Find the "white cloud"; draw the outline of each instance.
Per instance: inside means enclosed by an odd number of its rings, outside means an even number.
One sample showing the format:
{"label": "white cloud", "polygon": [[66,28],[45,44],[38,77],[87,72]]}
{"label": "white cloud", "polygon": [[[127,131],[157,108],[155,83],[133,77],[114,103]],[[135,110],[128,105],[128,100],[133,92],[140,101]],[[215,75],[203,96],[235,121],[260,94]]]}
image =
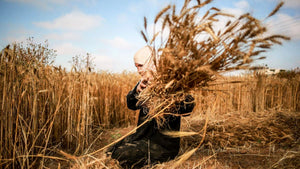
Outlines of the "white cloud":
{"label": "white cloud", "polygon": [[148,0],[146,1],[152,4],[156,5],[160,2],[157,0]]}
{"label": "white cloud", "polygon": [[270,19],[267,23],[268,32],[271,34],[282,34],[288,36],[289,36],[293,39],[291,40],[300,40],[300,31],[299,33],[300,27],[300,22],[299,18],[298,20],[286,14],[280,13],[278,13],[275,18]]}
{"label": "white cloud", "polygon": [[243,1],[240,1],[234,4],[236,8],[245,10],[249,9],[250,5],[249,4],[246,0],[241,0]]}
{"label": "white cloud", "polygon": [[[283,1],[284,3],[283,7],[288,8],[293,8],[295,9],[300,8],[300,1],[298,0],[266,0],[269,2],[275,2],[275,4],[280,2]],[[260,0],[255,0],[258,1],[262,1]]]}
{"label": "white cloud", "polygon": [[156,0],[147,0],[145,5],[149,6],[149,5],[153,7],[158,7],[162,9],[163,8],[169,4],[170,4],[170,1],[166,1]]}
{"label": "white cloud", "polygon": [[129,7],[129,11],[133,13],[138,13],[139,9],[141,9],[141,5],[137,4],[131,4]]}
{"label": "white cloud", "polygon": [[111,57],[112,53],[107,53],[107,51],[105,50],[100,50],[93,52],[88,51],[80,47],[76,46],[71,43],[65,43],[57,45],[52,47],[57,51],[57,57],[59,64],[61,64],[68,69],[70,69],[70,62],[74,56],[78,55],[79,56],[85,56],[88,52],[91,56],[92,62],[95,67],[96,70],[102,70],[115,71],[120,68],[121,68],[122,62],[116,57]]}
{"label": "white cloud", "polygon": [[124,70],[129,70],[134,71],[135,69],[133,62],[132,51],[127,51],[129,50],[123,51],[119,50],[115,50],[115,48],[107,47],[109,48],[104,49],[100,49],[93,53],[91,53],[91,55],[93,59],[95,65],[95,69],[98,70],[107,70],[113,72],[121,72]]}
{"label": "white cloud", "polygon": [[[149,25],[147,29],[149,41],[152,40],[153,36],[157,33],[159,32],[158,36],[156,38],[156,44],[158,47],[161,43],[161,39],[164,42],[166,42],[169,36],[170,30],[168,25],[165,26],[164,30],[162,30],[163,19],[161,17],[157,22],[156,24],[152,23]],[[142,35],[140,35],[141,37],[142,39]]]}
{"label": "white cloud", "polygon": [[128,15],[126,14],[120,14],[120,16],[119,14],[117,18],[118,22],[122,23],[126,23],[128,20]]}
{"label": "white cloud", "polygon": [[46,9],[50,9],[50,6],[55,5],[61,5],[66,4],[67,1],[70,1],[68,0],[6,0],[7,2],[24,3],[29,4],[35,6],[39,8]]}
{"label": "white cloud", "polygon": [[10,44],[11,43],[15,43],[26,42],[27,39],[31,37],[34,37],[34,40],[39,42],[43,42],[44,40],[37,34],[32,30],[26,28],[21,25],[17,24],[18,25],[11,26],[10,30],[6,33],[5,34],[1,39],[4,43]]}
{"label": "white cloud", "polygon": [[114,39],[110,40],[108,40],[109,44],[115,48],[124,49],[128,49],[128,50],[133,48],[135,46],[128,41],[121,37],[115,37]]}
{"label": "white cloud", "polygon": [[12,35],[10,36],[6,36],[8,37],[4,38],[4,41],[6,41],[6,43],[11,44],[12,43],[16,43],[25,42],[27,38],[30,38],[25,36],[26,35],[22,35],[18,36],[19,35],[15,36],[17,35]]}
{"label": "white cloud", "polygon": [[168,1],[149,0],[144,0],[140,1],[136,1],[132,3],[129,4],[129,8],[128,8],[131,13],[143,13],[147,12],[146,13],[151,11],[155,11],[158,9],[156,8],[161,8],[161,9],[167,5],[168,3]]}
{"label": "white cloud", "polygon": [[241,0],[243,1],[238,1],[238,2],[234,4],[234,8],[222,8],[222,10],[223,12],[231,14],[235,16],[239,16],[245,13],[249,10],[250,6],[248,2],[245,0]]}
{"label": "white cloud", "polygon": [[223,8],[222,11],[226,13],[228,13],[235,16],[239,16],[245,13],[246,12],[242,9],[236,8]]}
{"label": "white cloud", "polygon": [[[250,6],[248,2],[245,0],[241,0],[243,1],[238,1],[238,2],[234,4],[234,8],[221,8],[222,12],[233,15],[233,17],[221,16],[217,16],[216,19],[220,19],[218,21],[214,22],[213,23],[212,28],[215,33],[216,33],[219,31],[225,31],[225,29],[224,29],[227,22],[229,21],[233,22],[235,20],[240,16],[245,13],[246,13],[247,10],[249,10]],[[197,36],[196,39],[198,41],[204,41],[211,37],[207,32],[203,32],[203,33]],[[200,21],[201,17],[200,17],[196,19]]]}
{"label": "white cloud", "polygon": [[[246,0],[241,0],[243,1],[238,1],[238,2],[234,4],[234,8],[221,8],[222,12],[227,13],[233,15],[233,17],[228,17],[222,16],[216,17],[220,20],[218,22],[214,22],[213,27],[214,32],[223,31],[225,31],[225,29],[224,29],[227,22],[229,21],[233,22],[235,20],[240,16],[250,9],[250,5],[249,4]],[[204,35],[202,35],[206,38],[208,37]]]}
{"label": "white cloud", "polygon": [[[9,36],[5,38],[4,37],[5,45],[6,45],[14,43],[18,43],[25,42],[27,41],[25,40],[29,38],[25,36]],[[2,43],[1,45],[3,45]]]}
{"label": "white cloud", "polygon": [[81,35],[77,33],[73,32],[65,32],[67,33],[62,33],[60,34],[56,33],[52,33],[45,36],[44,38],[48,40],[55,40],[59,41],[66,40],[79,40],[81,37]]}
{"label": "white cloud", "polygon": [[43,3],[48,3],[46,4],[50,3],[55,4],[60,4],[65,3],[70,0],[41,0],[43,1],[39,0],[4,0],[8,2],[13,2],[26,3],[30,4]]}
{"label": "white cloud", "polygon": [[93,60],[95,65],[96,65],[96,69],[105,70],[113,70],[115,65],[119,65],[117,64],[113,64],[117,62],[115,61],[110,57],[106,55],[100,54],[95,54],[93,55],[92,53],[92,57],[95,59]]}
{"label": "white cloud", "polygon": [[290,8],[300,8],[300,1],[298,0],[282,0],[285,2],[284,6]]}
{"label": "white cloud", "polygon": [[67,14],[56,19],[52,21],[40,22],[35,23],[37,26],[49,29],[67,30],[80,31],[87,30],[99,26],[101,21],[103,20],[100,16],[94,15],[89,15],[79,11],[74,11],[72,12]]}
{"label": "white cloud", "polygon": [[58,55],[65,56],[67,55],[68,56],[85,55],[87,52],[83,49],[79,47],[75,46],[71,43],[65,43],[61,44],[53,46],[54,47],[52,48],[56,50]]}
{"label": "white cloud", "polygon": [[38,8],[47,9],[51,9],[56,7],[57,5],[61,6],[65,5],[63,6],[76,2],[83,2],[85,4],[94,4],[96,0],[4,0],[8,2],[23,3],[29,4],[37,7]]}

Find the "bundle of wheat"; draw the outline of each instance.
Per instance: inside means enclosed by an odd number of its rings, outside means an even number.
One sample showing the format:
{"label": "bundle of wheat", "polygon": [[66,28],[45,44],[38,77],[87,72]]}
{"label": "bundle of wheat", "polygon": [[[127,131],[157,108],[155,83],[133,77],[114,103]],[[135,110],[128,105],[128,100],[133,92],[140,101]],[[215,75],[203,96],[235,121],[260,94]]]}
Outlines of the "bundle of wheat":
{"label": "bundle of wheat", "polygon": [[[208,10],[203,17],[199,16],[200,9],[210,3],[212,0],[207,0],[203,2],[198,1],[193,5],[190,0],[186,0],[179,13],[176,10],[175,5],[169,5],[157,14],[153,24],[159,25],[158,21],[162,21],[160,32],[154,32],[153,36],[149,38],[148,33],[144,33],[147,29],[147,18],[144,24],[145,30],[141,32],[148,45],[153,47],[156,52],[153,62],[156,68],[156,72],[150,71],[154,78],[149,87],[140,94],[140,103],[148,103],[150,108],[149,117],[155,117],[158,122],[163,122],[163,114],[173,112],[176,102],[184,100],[185,94],[193,90],[202,89],[212,83],[220,74],[228,71],[249,68],[251,63],[255,60],[266,58],[259,55],[276,44],[281,44],[281,40],[288,40],[288,37],[280,35],[274,35],[266,36],[267,30],[263,25],[261,21],[253,17],[249,13],[236,17],[228,13],[223,12],[217,8],[213,7]],[[225,20],[228,21],[222,30],[217,30],[216,25]],[[284,3],[280,3],[268,16],[269,17],[275,14]],[[166,40],[164,42],[163,32],[169,32]],[[160,39],[160,45],[156,44]]]}
{"label": "bundle of wheat", "polygon": [[[187,94],[192,91],[204,89],[213,83],[222,73],[234,70],[249,69],[253,60],[264,59],[261,55],[269,49],[275,44],[281,44],[283,40],[289,40],[289,37],[281,35],[268,35],[267,29],[260,20],[247,13],[240,16],[235,16],[229,13],[223,12],[217,8],[213,7],[208,10],[203,16],[199,15],[199,10],[208,4],[213,0],[207,0],[203,2],[199,0],[195,3],[191,3],[191,0],[186,0],[183,6],[178,13],[175,5],[169,5],[158,13],[154,21],[154,25],[159,25],[158,21],[162,21],[160,32],[154,32],[152,37],[149,37],[147,31],[147,19],[144,17],[144,31],[141,31],[143,37],[148,45],[153,47],[155,54],[152,58],[156,71],[150,71],[153,79],[149,86],[139,95],[139,104],[146,104],[150,109],[148,114],[149,118],[155,118],[159,126],[165,122],[164,115],[176,112],[176,104],[185,100]],[[204,126],[200,133],[202,138],[197,147],[185,153],[177,159],[173,166],[175,168],[192,155],[201,145],[204,141],[206,133],[208,121],[208,116]],[[271,17],[279,10],[283,3],[282,1],[267,17]],[[224,21],[227,22],[222,30],[218,30],[216,26]],[[164,32],[167,32],[167,39],[164,40]],[[181,135],[179,132],[174,135]],[[212,108],[211,112],[216,111]],[[160,40],[160,44],[156,43]]]}

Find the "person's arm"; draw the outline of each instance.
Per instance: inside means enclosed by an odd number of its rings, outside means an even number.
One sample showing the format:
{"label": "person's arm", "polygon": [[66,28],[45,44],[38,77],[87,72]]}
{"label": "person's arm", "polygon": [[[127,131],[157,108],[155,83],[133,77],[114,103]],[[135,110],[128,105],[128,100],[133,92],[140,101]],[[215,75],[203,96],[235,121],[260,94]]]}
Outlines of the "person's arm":
{"label": "person's arm", "polygon": [[180,102],[177,106],[178,106],[178,113],[180,114],[184,114],[186,116],[190,115],[191,111],[192,112],[195,105],[194,99],[191,95],[187,95],[185,98],[185,100]]}
{"label": "person's arm", "polygon": [[132,110],[136,110],[140,108],[137,106],[138,99],[137,98],[138,94],[137,91],[137,87],[138,87],[140,82],[138,82],[138,83],[134,88],[134,89],[130,91],[127,95],[127,107]]}

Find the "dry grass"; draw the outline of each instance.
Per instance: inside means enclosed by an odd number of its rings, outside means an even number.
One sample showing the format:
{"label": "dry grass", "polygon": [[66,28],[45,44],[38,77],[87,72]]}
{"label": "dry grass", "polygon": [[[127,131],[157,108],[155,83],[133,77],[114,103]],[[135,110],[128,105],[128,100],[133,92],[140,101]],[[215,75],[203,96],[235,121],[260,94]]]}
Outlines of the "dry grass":
{"label": "dry grass", "polygon": [[[287,112],[266,111],[254,113],[229,112],[226,114],[220,114],[216,115],[212,113],[193,113],[190,117],[186,117],[183,121],[182,130],[195,132],[203,128],[206,116],[210,117],[207,127],[206,137],[200,148],[195,148],[199,143],[199,139],[204,138],[198,135],[183,137],[181,141],[181,149],[180,154],[190,158],[185,161],[176,161],[177,159],[164,163],[155,165],[150,167],[155,169],[166,168],[186,168],[190,169],[199,168],[285,168],[298,168],[300,159],[299,146],[299,136],[298,132],[300,128],[299,124],[300,120],[299,112]],[[76,168],[105,168],[104,165],[109,168],[118,168],[118,162],[106,156],[102,152],[91,158],[86,158],[82,161],[74,166]],[[116,130],[105,131],[105,135],[116,134]],[[126,133],[133,128],[127,128],[121,135]],[[177,162],[177,166],[173,166]]]}
{"label": "dry grass", "polygon": [[[239,77],[218,78],[220,73],[235,69],[247,68],[252,61],[259,58],[258,54],[287,37],[276,35],[267,37],[263,36],[265,29],[258,20],[246,14],[228,23],[227,28],[219,33],[214,30],[213,23],[217,22],[218,16],[227,17],[232,17],[221,12],[216,8],[212,8],[203,18],[196,17],[199,9],[210,2],[209,0],[191,7],[187,1],[180,12],[176,12],[174,6],[168,6],[157,15],[156,23],[163,21],[162,27],[170,29],[168,41],[161,41],[161,46],[156,49],[159,59],[154,59],[157,71],[154,75],[154,80],[143,94],[142,99],[147,100],[150,107],[158,107],[152,111],[152,117],[157,116],[157,112],[165,113],[164,109],[172,110],[167,105],[180,101],[186,92],[190,92],[195,98],[196,106],[191,117],[185,119],[183,130],[190,133],[171,133],[179,136],[185,136],[182,141],[182,149],[181,153],[186,160],[191,156],[191,161],[185,162],[179,159],[178,168],[193,168],[208,167],[223,168],[219,166],[239,167],[238,162],[231,165],[230,160],[242,159],[225,155],[244,156],[241,150],[249,152],[259,157],[265,157],[266,153],[252,152],[252,148],[263,149],[267,147],[271,153],[267,167],[280,168],[288,163],[295,167],[299,164],[299,113],[286,113],[300,111],[300,78],[297,74],[293,78],[287,79],[257,74]],[[0,128],[0,168],[67,168],[71,166],[75,168],[118,168],[117,162],[106,157],[100,150],[97,154],[93,153],[123,136],[128,132],[117,134],[113,132],[108,132],[108,129],[135,125],[135,112],[126,109],[126,95],[133,87],[139,79],[138,74],[125,72],[118,74],[104,72],[94,72],[88,67],[90,63],[87,59],[84,67],[79,69],[73,69],[69,71],[51,65],[51,57],[54,53],[45,46],[32,44],[28,46],[12,45],[2,50],[0,57],[0,91],[1,95]],[[147,32],[142,34],[149,44],[157,45],[158,33],[149,39]],[[154,168],[170,167],[174,161],[154,166]],[[206,155],[199,161],[192,161],[200,155]],[[206,33],[206,39],[202,42],[199,36]],[[276,154],[275,150],[281,150],[286,148],[283,153]],[[277,7],[270,15],[276,14]],[[145,18],[145,30],[147,26],[147,19]],[[184,154],[187,150],[191,150],[189,154]],[[216,152],[221,149],[221,153]]]}
{"label": "dry grass", "polygon": [[[107,134],[107,129],[135,124],[135,112],[127,110],[125,96],[138,80],[138,76],[133,73],[113,74],[105,72],[98,73],[82,71],[74,71],[70,72],[48,65],[35,63],[35,67],[30,64],[22,64],[17,51],[12,48],[5,48],[1,54],[1,115],[0,132],[1,166],[11,168],[24,168],[50,166],[56,168],[59,164],[62,168],[70,166],[74,162],[81,167],[88,164],[87,168],[96,166],[103,167],[102,163],[108,167],[117,166],[116,162],[98,154],[77,158],[76,156],[93,152],[126,134],[131,128],[119,134],[114,130]],[[203,134],[205,111],[208,117],[207,136],[204,141],[204,145],[212,145],[212,150],[230,146],[234,148],[252,145],[256,146],[260,145],[265,146],[274,145],[275,147],[292,146],[291,141],[300,137],[291,131],[298,127],[288,129],[280,124],[292,124],[280,121],[279,116],[283,120],[299,118],[297,113],[292,116],[269,113],[269,111],[273,112],[300,111],[299,102],[300,81],[298,75],[290,79],[284,79],[273,76],[254,75],[239,77],[229,77],[217,80],[214,85],[202,90],[192,93],[195,97],[196,106],[190,119],[185,117],[183,131]],[[182,152],[198,145],[202,136],[186,136],[187,140],[182,142]],[[250,132],[238,143],[242,136],[235,133],[242,132]],[[60,150],[66,152],[70,157],[65,157]],[[212,109],[212,102],[214,102],[214,111],[207,111]],[[243,81],[243,83],[232,83],[232,81]],[[95,160],[104,159],[98,164]],[[207,140],[213,137],[211,144]],[[213,156],[210,160],[214,160],[218,157]],[[282,165],[283,159],[277,165]],[[233,135],[229,140],[228,135]],[[290,158],[290,153],[285,156]],[[241,116],[239,112],[245,112]],[[242,121],[237,117],[243,117]],[[192,154],[191,159],[196,156]],[[248,122],[251,126],[247,126]]]}
{"label": "dry grass", "polygon": [[[260,20],[255,18],[248,13],[240,16],[234,16],[229,13],[225,13],[214,7],[210,8],[203,17],[199,15],[199,11],[205,6],[209,4],[211,0],[192,4],[190,0],[186,0],[179,13],[176,10],[176,5],[168,6],[158,13],[154,21],[155,25],[160,19],[162,23],[161,29],[157,32],[154,32],[152,36],[148,37],[147,28],[147,23],[144,24],[146,34],[142,30],[142,34],[149,46],[153,46],[156,55],[152,58],[156,71],[147,70],[152,73],[153,79],[150,86],[140,94],[140,103],[147,104],[150,108],[149,117],[154,116],[168,105],[172,104],[166,111],[160,114],[156,120],[160,123],[164,122],[163,114],[173,112],[175,103],[184,100],[186,94],[191,91],[202,90],[209,86],[214,85],[214,81],[223,73],[233,70],[246,69],[250,68],[252,62],[258,59],[262,59],[261,54],[265,52],[275,44],[281,44],[281,40],[288,40],[289,38],[282,35],[274,35],[266,36],[267,28],[263,26]],[[229,22],[221,31],[216,28],[220,20]],[[278,11],[282,4],[280,3],[269,16],[273,15]],[[167,39],[162,38],[166,28],[168,30]]]}
{"label": "dry grass", "polygon": [[68,72],[60,68],[51,66],[44,61],[50,55],[47,46],[40,45],[32,46],[22,46],[19,44],[10,46],[2,50],[1,55],[1,73],[0,77],[1,83],[0,87],[1,99],[1,113],[0,134],[1,166],[27,168],[43,166],[43,162],[48,160],[52,156],[60,156],[57,150],[62,149],[72,154],[78,155],[88,151],[91,143],[98,137],[97,133],[101,132],[104,128],[117,127],[134,124],[133,118],[135,113],[123,108],[127,106],[125,98],[127,93],[136,82],[137,75],[132,73],[114,74],[105,72],[99,73],[89,72],[88,69]]}
{"label": "dry grass", "polygon": [[[210,8],[203,17],[199,15],[199,11],[205,6],[209,4],[212,0],[207,0],[203,2],[199,1],[193,4],[191,0],[186,0],[179,13],[176,10],[176,6],[169,5],[160,11],[154,21],[155,25],[160,19],[162,22],[160,30],[149,37],[147,30],[147,18],[144,19],[144,31],[140,32],[148,45],[153,47],[154,55],[148,64],[150,69],[145,71],[150,72],[153,79],[150,84],[139,96],[139,104],[146,104],[149,108],[148,118],[155,118],[158,124],[161,125],[165,122],[164,115],[176,112],[176,103],[185,100],[186,95],[193,91],[206,90],[211,86],[216,85],[216,81],[221,74],[232,70],[249,69],[252,62],[258,59],[262,59],[261,54],[265,52],[275,44],[281,44],[281,40],[288,40],[291,38],[281,35],[267,35],[267,28],[263,26],[262,22],[248,13],[238,16],[234,16],[229,13],[225,13],[214,7]],[[203,137],[197,147],[182,155],[175,163],[174,168],[190,157],[201,145],[206,135],[207,125],[204,125],[202,134],[198,133]],[[256,92],[256,96],[260,96],[263,83],[262,80],[258,80]],[[259,104],[258,100],[265,100],[255,98],[256,106],[254,111],[264,110],[264,105]],[[224,28],[218,30],[216,27],[221,21],[228,21]],[[279,10],[283,3],[279,3],[277,7],[267,16],[272,16]],[[209,111],[210,114],[215,112],[217,106],[213,106]],[[164,40],[163,33],[168,30],[167,38]],[[155,71],[151,67],[152,61],[155,67]],[[210,103],[214,105],[218,102],[214,101]],[[238,103],[239,110],[242,103]],[[144,74],[149,77],[149,72]]]}

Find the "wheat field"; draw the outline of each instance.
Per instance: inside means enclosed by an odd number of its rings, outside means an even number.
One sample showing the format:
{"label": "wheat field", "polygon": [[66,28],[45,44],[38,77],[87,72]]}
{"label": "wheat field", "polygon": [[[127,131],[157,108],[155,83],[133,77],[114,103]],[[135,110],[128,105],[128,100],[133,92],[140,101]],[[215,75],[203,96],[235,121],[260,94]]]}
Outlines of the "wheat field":
{"label": "wheat field", "polygon": [[[6,168],[40,168],[47,167],[50,163],[70,165],[75,163],[60,152],[65,152],[73,156],[78,156],[92,152],[109,143],[98,143],[109,137],[111,142],[122,135],[120,134],[102,136],[103,131],[114,131],[136,125],[136,113],[126,108],[126,95],[134,86],[140,77],[136,73],[126,72],[120,73],[94,72],[87,69],[69,71],[46,64],[39,60],[24,59],[25,54],[16,46],[4,48],[1,53],[0,75],[1,109],[0,137],[1,167]],[[300,112],[300,80],[299,71],[292,77],[265,76],[261,74],[253,73],[242,76],[223,77],[216,81],[214,85],[204,89],[192,92],[196,100],[196,107],[192,114],[192,118],[183,124],[183,130],[196,131],[202,127],[204,117],[209,113],[210,119],[207,134],[215,138],[210,142],[205,141],[206,145],[220,148],[229,147],[227,137],[218,136],[223,124],[217,121],[222,117],[238,118],[243,115],[243,124],[252,123],[257,126],[255,119],[259,116],[262,123],[277,112]],[[266,128],[273,132],[266,136],[262,133],[249,133],[247,139],[236,141],[233,136],[230,146],[248,144],[254,146],[252,137],[259,138],[267,145],[278,145],[283,142],[282,137],[288,138],[284,143],[288,146],[299,145],[299,135],[292,131],[299,131],[299,113],[293,115],[289,116],[289,120],[295,120],[289,128],[279,128],[284,126],[274,126],[267,124]],[[249,130],[233,119],[239,128],[224,132],[228,135],[235,133],[239,130]],[[192,137],[181,143],[187,148],[198,138]],[[33,56],[32,48],[27,48]],[[277,130],[287,131],[284,134]]]}
{"label": "wheat field", "polygon": [[[144,17],[144,28],[141,32],[148,46],[152,46],[158,57],[152,57],[154,71],[146,72],[153,77],[151,83],[139,96],[139,100],[150,104],[149,118],[163,119],[164,113],[170,113],[176,101],[181,101],[185,94],[191,94],[195,99],[196,106],[190,116],[182,118],[181,131],[176,133],[166,133],[173,137],[181,137],[181,149],[177,158],[168,162],[143,168],[289,168],[300,168],[300,134],[300,72],[299,68],[273,75],[266,75],[255,69],[250,69],[255,60],[263,59],[260,54],[265,52],[275,44],[282,44],[282,41],[291,39],[282,35],[273,35],[265,36],[267,29],[260,21],[249,14],[245,14],[227,22],[225,31],[215,31],[213,25],[222,17],[233,18],[231,14],[221,12],[218,8],[211,7],[202,18],[198,16],[199,9],[211,2],[211,0],[197,1],[191,6],[187,0],[179,12],[175,6],[168,5],[156,15],[154,25],[162,20],[162,30],[169,28],[169,37],[165,41],[159,31],[150,36],[147,32],[148,20]],[[141,78],[136,72],[113,73],[106,71],[95,71],[89,54],[83,58],[73,57],[71,70],[67,70],[53,65],[56,54],[54,50],[48,48],[47,43],[37,44],[30,37],[27,43],[11,44],[1,50],[0,57],[0,168],[120,168],[118,162],[105,155],[104,149],[135,131],[137,122],[137,112],[127,109],[126,96]],[[243,75],[222,75],[233,70],[248,70]],[[284,3],[280,3],[267,17],[273,16]],[[208,35],[205,40],[198,39],[204,34]]]}

